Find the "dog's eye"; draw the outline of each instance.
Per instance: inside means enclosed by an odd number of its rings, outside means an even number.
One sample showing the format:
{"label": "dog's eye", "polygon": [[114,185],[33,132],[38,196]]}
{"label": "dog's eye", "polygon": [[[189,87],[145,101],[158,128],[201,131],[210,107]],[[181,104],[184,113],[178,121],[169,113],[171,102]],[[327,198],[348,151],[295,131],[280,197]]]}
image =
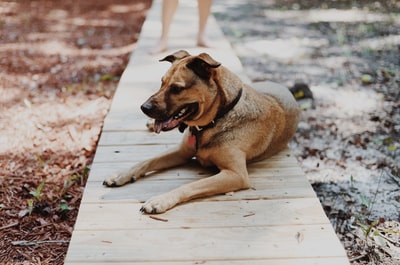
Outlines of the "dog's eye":
{"label": "dog's eye", "polygon": [[170,92],[173,94],[178,94],[185,88],[180,86],[175,85],[171,85],[170,88]]}

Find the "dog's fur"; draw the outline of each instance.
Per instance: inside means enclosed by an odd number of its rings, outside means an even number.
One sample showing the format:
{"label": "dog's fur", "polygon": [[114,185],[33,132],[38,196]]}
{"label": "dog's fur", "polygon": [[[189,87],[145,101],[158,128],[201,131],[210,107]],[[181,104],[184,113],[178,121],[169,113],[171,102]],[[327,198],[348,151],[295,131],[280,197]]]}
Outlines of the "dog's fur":
{"label": "dog's fur", "polygon": [[146,213],[162,213],[180,203],[196,198],[224,193],[249,188],[250,184],[246,164],[250,162],[267,158],[284,149],[296,130],[299,116],[299,111],[296,101],[287,88],[273,83],[258,84],[257,91],[244,83],[237,76],[205,53],[194,57],[185,51],[179,51],[159,61],[170,61],[173,65],[162,78],[161,88],[142,105],[143,112],[155,120],[154,128],[157,133],[172,129],[179,126],[182,131],[187,125],[181,144],[174,149],[166,153],[138,164],[126,171],[107,178],[103,184],[110,187],[119,186],[135,181],[149,172],[161,170],[184,164],[196,157],[200,164],[204,166],[216,166],[219,170],[218,174],[187,184],[169,192],[152,198],[145,202],[141,210]]}

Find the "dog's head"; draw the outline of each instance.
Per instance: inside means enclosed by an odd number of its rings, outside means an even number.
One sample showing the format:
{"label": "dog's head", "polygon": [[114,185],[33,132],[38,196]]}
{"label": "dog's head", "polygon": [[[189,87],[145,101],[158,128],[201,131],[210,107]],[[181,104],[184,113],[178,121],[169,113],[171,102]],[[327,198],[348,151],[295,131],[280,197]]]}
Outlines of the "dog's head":
{"label": "dog's head", "polygon": [[155,120],[154,129],[156,133],[173,129],[182,123],[190,125],[203,125],[206,116],[212,113],[211,109],[217,108],[215,101],[218,95],[218,88],[213,78],[217,69],[221,64],[213,59],[207,53],[202,53],[197,56],[191,56],[188,52],[181,50],[162,59],[159,61],[167,61],[172,63],[171,67],[161,79],[161,88],[145,102],[141,107],[142,111],[147,115]]}

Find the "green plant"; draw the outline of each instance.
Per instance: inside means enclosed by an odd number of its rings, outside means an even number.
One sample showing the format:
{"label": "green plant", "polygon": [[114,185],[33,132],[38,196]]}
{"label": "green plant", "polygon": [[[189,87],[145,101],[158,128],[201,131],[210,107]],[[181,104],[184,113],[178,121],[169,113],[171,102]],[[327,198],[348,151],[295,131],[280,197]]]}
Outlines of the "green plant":
{"label": "green plant", "polygon": [[358,220],[357,224],[360,228],[362,230],[363,234],[366,239],[367,240],[370,234],[374,227],[376,227],[378,225],[379,221],[375,220],[370,224],[369,225],[359,221]]}
{"label": "green plant", "polygon": [[81,174],[77,173],[75,173],[64,180],[63,185],[59,193],[59,198],[64,198],[67,194],[68,189],[73,186],[77,183],[82,186],[84,185],[84,181],[87,179],[90,168],[89,167],[85,167],[83,170],[83,172]]}
{"label": "green plant", "polygon": [[100,80],[103,81],[117,81],[119,78],[120,77],[108,74],[103,74],[105,75],[101,75]]}
{"label": "green plant", "polygon": [[42,196],[42,190],[45,184],[45,183],[43,180],[34,191],[30,191],[29,194],[30,194],[34,197],[36,201],[40,201]]}
{"label": "green plant", "polygon": [[35,155],[36,159],[42,167],[43,168],[45,168],[52,159],[46,160],[43,159],[39,154],[35,153],[34,152],[34,157]]}
{"label": "green plant", "polygon": [[34,203],[32,199],[28,199],[27,201],[28,209],[27,207],[27,212],[30,216],[33,211],[34,207]]}
{"label": "green plant", "polygon": [[67,194],[68,189],[74,185],[75,183],[74,178],[75,174],[71,176],[70,176],[64,180],[63,185],[63,186],[60,191],[59,194],[59,198],[64,198]]}
{"label": "green plant", "polygon": [[354,176],[352,175],[350,175],[350,187],[353,188],[354,188]]}
{"label": "green plant", "polygon": [[59,205],[60,209],[63,211],[69,211],[75,209],[72,207],[68,206],[67,202],[64,200],[60,200]]}
{"label": "green plant", "polygon": [[361,204],[365,206],[368,210],[370,210],[371,204],[371,202],[367,196],[363,194],[361,194],[359,195],[361,202]]}
{"label": "green plant", "polygon": [[75,173],[71,176],[71,180],[75,182],[76,182],[80,181],[79,182],[80,185],[84,185],[84,183],[88,176],[90,169],[87,165],[83,170],[81,174],[77,173]]}

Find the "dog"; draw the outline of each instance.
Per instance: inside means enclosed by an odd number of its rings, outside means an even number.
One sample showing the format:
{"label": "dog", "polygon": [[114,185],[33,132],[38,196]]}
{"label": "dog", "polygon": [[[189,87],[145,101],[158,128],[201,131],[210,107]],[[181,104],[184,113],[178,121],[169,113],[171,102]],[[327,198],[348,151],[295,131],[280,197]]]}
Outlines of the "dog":
{"label": "dog", "polygon": [[246,164],[268,158],[285,148],[297,129],[300,111],[295,99],[288,89],[275,83],[258,83],[257,90],[243,83],[237,76],[206,53],[202,53],[196,56],[191,55],[186,51],[180,50],[160,60],[170,62],[171,66],[162,79],[160,89],[142,104],[141,110],[154,121],[154,132],[158,133],[179,127],[180,131],[184,133],[182,142],[175,148],[163,154],[137,164],[131,168],[105,179],[103,185],[110,187],[117,187],[137,180],[150,172],[159,171],[184,164],[195,158],[204,167],[214,166],[218,168],[217,174],[181,186],[169,192],[151,198],[142,205],[141,212],[151,214],[162,213],[181,203],[197,198],[251,188]]}

